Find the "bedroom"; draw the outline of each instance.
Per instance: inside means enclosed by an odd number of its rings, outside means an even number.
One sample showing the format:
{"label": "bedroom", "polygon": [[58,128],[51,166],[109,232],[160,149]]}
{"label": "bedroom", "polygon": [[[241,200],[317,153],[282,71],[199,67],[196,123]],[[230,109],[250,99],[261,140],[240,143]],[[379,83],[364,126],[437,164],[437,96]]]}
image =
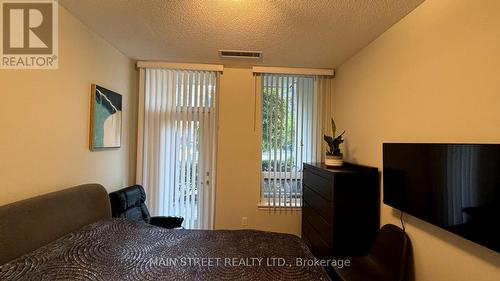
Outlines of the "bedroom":
{"label": "bedroom", "polygon": [[[3,183],[0,206],[85,183],[100,183],[110,192],[138,183],[137,178],[140,101],[140,72],[137,61],[213,65],[224,66],[219,76],[215,198],[213,208],[213,229],[254,229],[302,236],[302,216],[301,209],[275,210],[261,206],[262,144],[259,86],[253,66],[334,70],[336,76],[326,79],[330,82],[331,113],[321,117],[327,121],[333,116],[339,131],[346,131],[341,148],[345,161],[378,168],[380,174],[383,170],[382,143],[387,142],[426,143],[500,143],[497,125],[500,121],[498,85],[500,33],[499,2],[494,0],[366,1],[280,1],[181,1],[174,4],[164,1],[128,1],[75,1],[63,0],[58,7],[58,69],[0,69],[0,85],[4,99],[0,104],[1,153],[0,174]],[[413,250],[411,270],[415,280],[495,280],[500,278],[500,256],[494,251],[455,235],[411,215],[404,215],[404,222]],[[92,83],[122,95],[121,136],[120,148],[89,150]],[[262,51],[262,59],[220,59],[218,50]],[[380,201],[380,226],[387,224],[401,225],[398,211]],[[153,215],[174,215],[169,213],[157,213],[154,206],[147,206]]]}

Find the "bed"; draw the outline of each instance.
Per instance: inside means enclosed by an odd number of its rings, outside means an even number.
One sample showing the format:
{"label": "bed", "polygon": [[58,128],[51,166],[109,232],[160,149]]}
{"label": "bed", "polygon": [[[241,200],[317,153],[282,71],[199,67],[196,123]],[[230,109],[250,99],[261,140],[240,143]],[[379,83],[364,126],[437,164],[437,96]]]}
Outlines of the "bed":
{"label": "bed", "polygon": [[251,230],[171,230],[125,219],[110,218],[108,195],[102,186],[94,184],[80,186],[7,205],[0,207],[0,280],[329,280],[328,274],[320,267],[303,265],[315,259],[300,238],[292,235]]}

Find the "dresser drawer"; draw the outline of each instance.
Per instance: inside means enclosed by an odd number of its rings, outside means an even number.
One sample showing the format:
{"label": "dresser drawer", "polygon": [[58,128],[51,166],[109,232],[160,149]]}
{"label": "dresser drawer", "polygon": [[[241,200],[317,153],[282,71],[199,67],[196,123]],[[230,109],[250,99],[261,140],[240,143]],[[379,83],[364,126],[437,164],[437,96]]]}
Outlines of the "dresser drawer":
{"label": "dresser drawer", "polygon": [[303,201],[305,201],[309,207],[313,209],[315,213],[322,217],[326,222],[332,222],[333,214],[333,207],[330,201],[325,200],[325,199],[312,190],[313,189],[304,183],[303,190]]}
{"label": "dresser drawer", "polygon": [[315,257],[320,258],[325,258],[331,256],[331,248],[322,238],[319,234],[308,222],[309,221],[302,219],[302,234],[303,238],[306,242],[310,248]]}
{"label": "dresser drawer", "polygon": [[313,190],[326,200],[331,201],[332,197],[333,181],[331,181],[327,179],[316,174],[309,170],[308,170],[304,172],[303,179],[303,183]]}
{"label": "dresser drawer", "polygon": [[309,205],[305,199],[303,201],[302,211],[303,215],[303,219],[307,220],[312,227],[318,232],[323,239],[329,246],[333,246],[333,227],[331,223],[327,221],[313,209]]}

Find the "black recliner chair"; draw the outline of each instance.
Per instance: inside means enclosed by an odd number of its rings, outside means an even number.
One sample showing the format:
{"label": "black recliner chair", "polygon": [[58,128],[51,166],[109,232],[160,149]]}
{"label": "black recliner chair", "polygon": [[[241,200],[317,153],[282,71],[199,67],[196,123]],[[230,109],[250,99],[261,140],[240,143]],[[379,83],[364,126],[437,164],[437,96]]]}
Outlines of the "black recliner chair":
{"label": "black recliner chair", "polygon": [[341,268],[334,268],[336,277],[332,280],[353,281],[403,281],[407,280],[408,275],[409,260],[411,252],[411,244],[408,235],[400,228],[394,225],[388,224],[382,227],[379,231],[374,244],[371,249],[368,255],[351,259],[351,265]]}
{"label": "black recliner chair", "polygon": [[122,218],[126,218],[147,223],[153,225],[168,229],[181,228],[184,219],[181,217],[162,217],[164,216],[151,217],[149,212],[145,204],[146,196],[144,189],[141,185],[135,185],[110,193],[109,195],[112,211],[112,217]]}

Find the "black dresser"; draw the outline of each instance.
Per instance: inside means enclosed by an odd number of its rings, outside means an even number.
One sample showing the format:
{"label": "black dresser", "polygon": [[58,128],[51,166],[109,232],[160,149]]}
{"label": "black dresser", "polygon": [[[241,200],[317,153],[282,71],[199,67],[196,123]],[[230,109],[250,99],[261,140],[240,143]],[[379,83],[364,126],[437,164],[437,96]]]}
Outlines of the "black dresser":
{"label": "black dresser", "polygon": [[334,168],[328,168],[322,163],[304,163],[303,186],[302,231],[302,237],[317,258],[329,258],[341,256],[357,256],[366,254],[369,250],[379,229],[379,210],[380,198],[378,169],[374,168],[346,163],[342,167]]}

